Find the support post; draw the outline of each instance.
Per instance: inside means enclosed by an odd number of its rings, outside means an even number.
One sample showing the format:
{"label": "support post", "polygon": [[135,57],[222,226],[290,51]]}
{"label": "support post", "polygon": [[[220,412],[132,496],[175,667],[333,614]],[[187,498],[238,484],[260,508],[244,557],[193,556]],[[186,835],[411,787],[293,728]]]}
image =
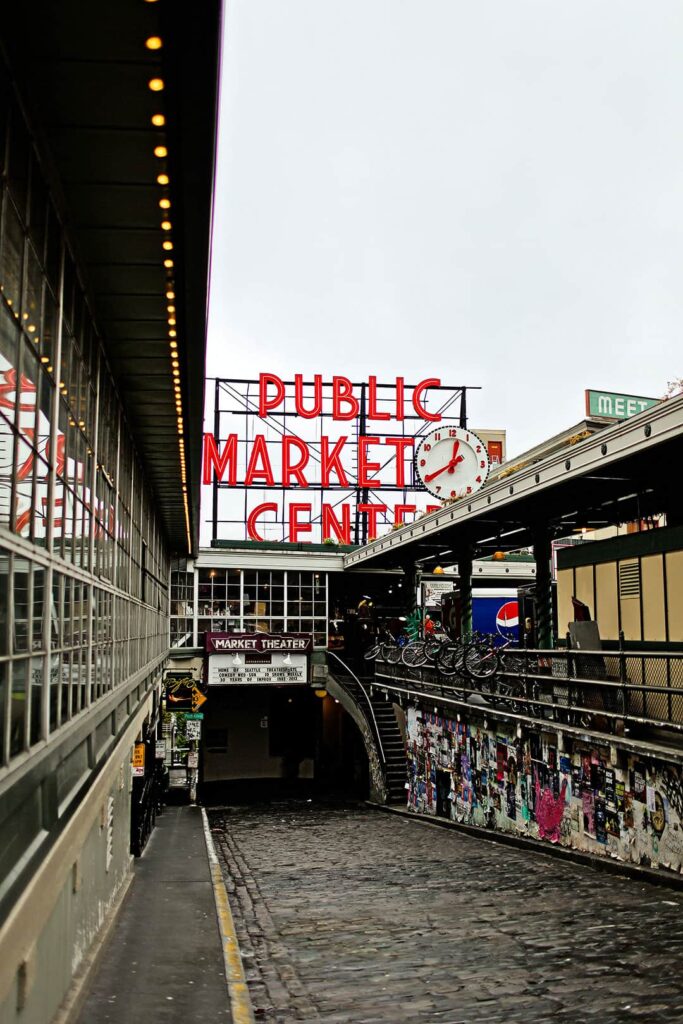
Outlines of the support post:
{"label": "support post", "polygon": [[403,584],[405,593],[404,594],[403,603],[406,617],[410,618],[414,614],[417,604],[416,597],[416,593],[418,574],[418,567],[414,561],[410,560],[403,563],[404,580]]}
{"label": "support post", "polygon": [[536,632],[538,647],[542,649],[551,649],[553,645],[553,607],[551,561],[551,531],[544,525],[536,525],[533,531],[533,549],[536,566]]}
{"label": "support post", "polygon": [[472,633],[473,618],[472,593],[473,549],[468,545],[460,549],[458,556],[459,582],[460,611],[461,621],[461,636],[465,637]]}

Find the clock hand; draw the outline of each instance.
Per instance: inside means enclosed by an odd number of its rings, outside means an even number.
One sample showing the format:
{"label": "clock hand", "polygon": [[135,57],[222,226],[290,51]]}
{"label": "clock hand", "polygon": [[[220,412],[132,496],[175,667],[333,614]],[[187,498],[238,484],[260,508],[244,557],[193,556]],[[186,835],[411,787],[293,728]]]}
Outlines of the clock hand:
{"label": "clock hand", "polygon": [[457,464],[462,461],[464,461],[462,455],[456,458],[451,460],[447,465],[436,471],[430,474],[428,474],[423,478],[426,484],[442,473],[447,471],[452,472]]}
{"label": "clock hand", "polygon": [[454,443],[452,457],[451,461],[455,459],[457,455],[459,447],[460,442],[456,440]]}

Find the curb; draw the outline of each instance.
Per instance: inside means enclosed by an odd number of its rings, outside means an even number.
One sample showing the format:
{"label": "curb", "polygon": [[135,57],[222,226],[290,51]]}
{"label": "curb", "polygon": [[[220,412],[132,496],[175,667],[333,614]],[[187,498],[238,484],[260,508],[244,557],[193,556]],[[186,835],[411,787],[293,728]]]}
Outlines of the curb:
{"label": "curb", "polygon": [[203,826],[217,915],[217,920],[221,941],[233,1024],[255,1024],[254,1012],[249,993],[234,924],[220,866],[211,834],[206,810],[202,807]]}
{"label": "curb", "polygon": [[683,891],[683,877],[663,870],[656,870],[572,849],[555,844],[546,844],[532,838],[473,826],[438,817],[429,818],[400,807],[380,804],[367,800],[365,805],[382,812],[397,815],[418,824],[452,830],[476,840],[510,846],[537,855],[567,860],[596,871],[601,871],[662,887]]}

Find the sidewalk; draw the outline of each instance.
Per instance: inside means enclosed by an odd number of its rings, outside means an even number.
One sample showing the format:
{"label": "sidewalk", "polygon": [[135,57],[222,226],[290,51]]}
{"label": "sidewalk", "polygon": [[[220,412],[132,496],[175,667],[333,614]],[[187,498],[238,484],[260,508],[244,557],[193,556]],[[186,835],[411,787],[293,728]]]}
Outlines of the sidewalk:
{"label": "sidewalk", "polygon": [[129,1024],[135,1020],[150,1024],[189,1024],[196,1021],[231,1021],[224,961],[200,808],[166,807],[142,857],[135,863],[135,877],[87,986],[85,999],[73,1024]]}

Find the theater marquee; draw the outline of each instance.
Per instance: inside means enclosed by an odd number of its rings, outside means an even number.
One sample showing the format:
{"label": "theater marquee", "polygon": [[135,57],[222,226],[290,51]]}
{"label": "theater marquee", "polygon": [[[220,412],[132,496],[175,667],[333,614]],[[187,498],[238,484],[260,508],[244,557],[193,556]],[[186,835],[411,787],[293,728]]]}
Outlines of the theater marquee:
{"label": "theater marquee", "polygon": [[206,633],[206,643],[209,687],[228,685],[280,685],[307,684],[309,680],[309,658],[313,645],[311,634],[272,634],[260,633],[242,634]]}

